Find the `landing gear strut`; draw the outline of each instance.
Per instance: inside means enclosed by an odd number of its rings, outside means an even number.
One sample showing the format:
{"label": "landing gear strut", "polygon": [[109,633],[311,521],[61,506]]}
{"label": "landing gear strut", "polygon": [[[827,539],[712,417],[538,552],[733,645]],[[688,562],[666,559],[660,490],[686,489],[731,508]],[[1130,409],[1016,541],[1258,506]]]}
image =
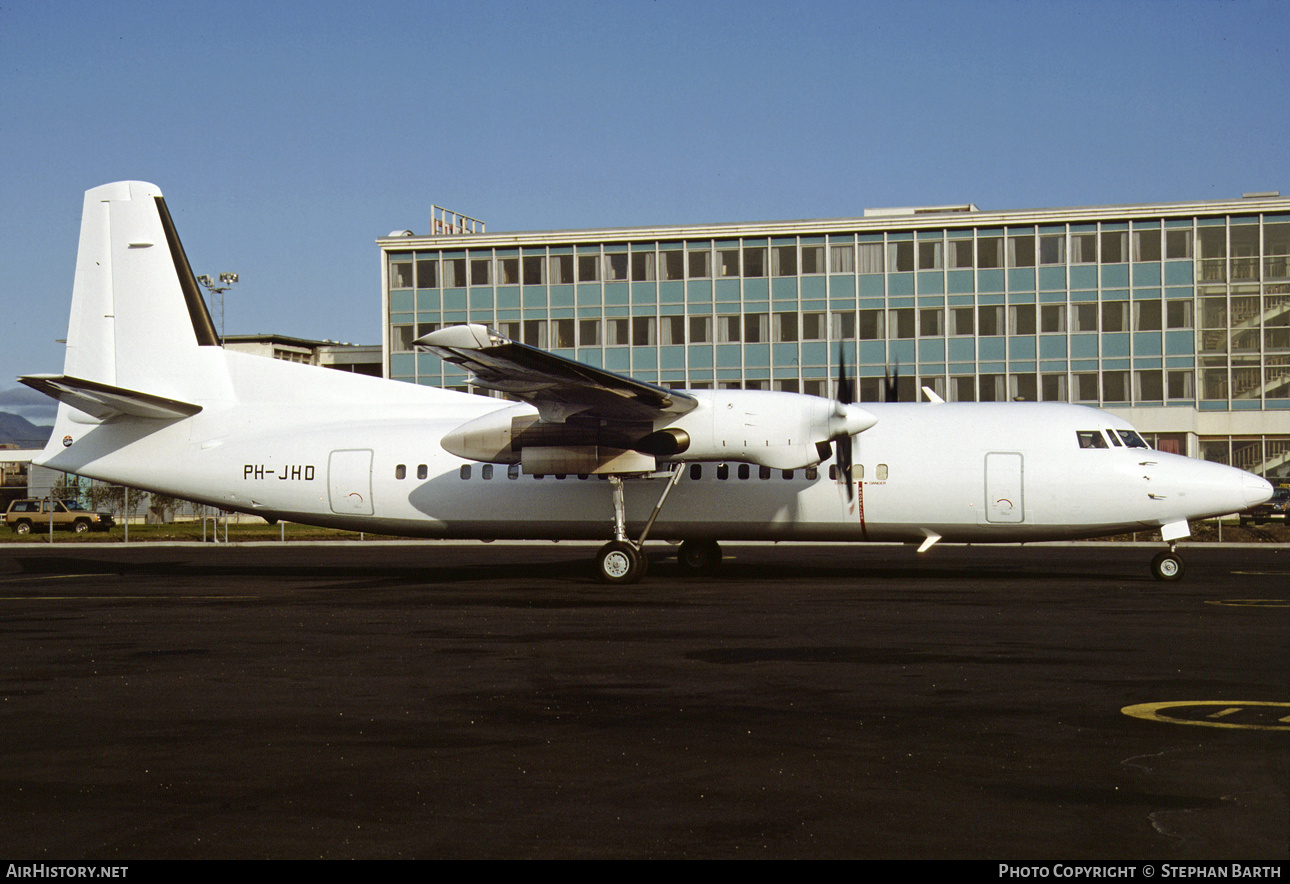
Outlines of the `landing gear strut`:
{"label": "landing gear strut", "polygon": [[629,584],[638,582],[648,570],[648,560],[643,550],[643,545],[671,489],[676,485],[684,471],[683,466],[678,464],[673,471],[639,538],[634,542],[628,538],[626,531],[625,502],[622,476],[614,475],[609,477],[613,492],[614,525],[613,530],[614,540],[600,549],[596,559],[597,575],[602,582],[613,584]]}

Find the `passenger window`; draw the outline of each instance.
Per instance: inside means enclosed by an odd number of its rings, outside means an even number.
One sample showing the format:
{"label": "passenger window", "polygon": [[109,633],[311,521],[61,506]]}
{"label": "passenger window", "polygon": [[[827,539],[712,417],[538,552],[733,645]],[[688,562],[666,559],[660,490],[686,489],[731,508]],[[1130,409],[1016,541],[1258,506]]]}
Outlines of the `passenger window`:
{"label": "passenger window", "polygon": [[491,480],[493,476],[493,464],[484,464],[481,469],[481,475],[484,480]]}
{"label": "passenger window", "polygon": [[690,466],[689,474],[690,480],[698,480],[702,478],[702,465],[697,463]]}
{"label": "passenger window", "polygon": [[794,476],[794,470],[784,470],[782,475],[785,480],[792,480]]}
{"label": "passenger window", "polygon": [[771,478],[771,469],[766,466],[761,466],[759,469],[759,478],[762,480],[767,480]]}
{"label": "passenger window", "polygon": [[463,464],[460,469],[460,478],[464,480],[469,480],[471,477],[471,464]]}
{"label": "passenger window", "polygon": [[809,481],[816,481],[818,478],[818,469],[815,467],[808,467],[805,472],[805,478]]}
{"label": "passenger window", "polygon": [[838,470],[836,465],[830,465],[828,473],[829,479],[832,481],[836,481],[838,476]]}
{"label": "passenger window", "polygon": [[521,466],[517,463],[508,465],[507,475],[508,479],[513,480],[518,479],[521,473]]}
{"label": "passenger window", "polygon": [[740,464],[738,468],[738,476],[740,480],[748,480],[750,473],[750,468],[748,464]]}
{"label": "passenger window", "polygon": [[879,481],[885,481],[888,477],[888,465],[884,464],[878,464],[876,468],[876,479]]}
{"label": "passenger window", "polygon": [[423,480],[427,478],[428,473],[428,469],[426,464],[420,464],[417,468],[417,478]]}
{"label": "passenger window", "polygon": [[729,473],[729,466],[726,464],[719,464],[717,468],[717,478],[720,480],[724,480],[728,479]]}
{"label": "passenger window", "polygon": [[406,466],[403,464],[397,464],[395,471],[395,476],[397,480],[402,480],[406,478]]}

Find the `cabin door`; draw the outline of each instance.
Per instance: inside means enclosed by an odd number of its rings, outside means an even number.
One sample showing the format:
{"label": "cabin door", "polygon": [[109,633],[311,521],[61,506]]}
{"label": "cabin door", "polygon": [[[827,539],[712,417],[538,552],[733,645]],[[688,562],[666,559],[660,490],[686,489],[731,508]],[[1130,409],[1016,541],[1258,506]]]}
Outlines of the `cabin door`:
{"label": "cabin door", "polygon": [[1024,521],[1023,486],[1023,463],[1022,454],[1018,452],[989,452],[985,457],[986,518],[989,523],[1020,523]]}
{"label": "cabin door", "polygon": [[331,509],[334,513],[350,515],[369,515],[373,514],[371,472],[373,453],[370,449],[356,450],[339,450],[331,452],[329,460],[329,496]]}

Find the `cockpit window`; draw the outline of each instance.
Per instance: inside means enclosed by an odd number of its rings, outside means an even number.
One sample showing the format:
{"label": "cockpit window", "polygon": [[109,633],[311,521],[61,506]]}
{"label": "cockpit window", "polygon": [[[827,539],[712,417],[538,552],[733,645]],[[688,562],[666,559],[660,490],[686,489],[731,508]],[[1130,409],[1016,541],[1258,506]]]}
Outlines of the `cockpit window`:
{"label": "cockpit window", "polygon": [[1150,447],[1140,435],[1136,431],[1132,430],[1120,429],[1118,432],[1121,439],[1123,439],[1125,445],[1130,448],[1138,448],[1149,449]]}
{"label": "cockpit window", "polygon": [[1080,448],[1085,449],[1090,449],[1094,448],[1105,449],[1109,447],[1105,438],[1099,430],[1093,430],[1091,431],[1077,431],[1077,436]]}

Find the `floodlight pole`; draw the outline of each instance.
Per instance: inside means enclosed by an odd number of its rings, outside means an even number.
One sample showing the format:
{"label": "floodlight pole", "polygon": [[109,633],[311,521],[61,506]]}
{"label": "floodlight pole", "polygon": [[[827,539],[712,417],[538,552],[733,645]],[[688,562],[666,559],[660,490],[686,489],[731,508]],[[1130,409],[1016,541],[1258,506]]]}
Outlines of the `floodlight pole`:
{"label": "floodlight pole", "polygon": [[220,285],[216,285],[215,281],[208,275],[204,274],[196,278],[198,282],[210,291],[212,295],[218,294],[219,316],[219,334],[221,347],[224,343],[225,331],[225,312],[224,293],[239,281],[237,272],[221,272],[218,277]]}

